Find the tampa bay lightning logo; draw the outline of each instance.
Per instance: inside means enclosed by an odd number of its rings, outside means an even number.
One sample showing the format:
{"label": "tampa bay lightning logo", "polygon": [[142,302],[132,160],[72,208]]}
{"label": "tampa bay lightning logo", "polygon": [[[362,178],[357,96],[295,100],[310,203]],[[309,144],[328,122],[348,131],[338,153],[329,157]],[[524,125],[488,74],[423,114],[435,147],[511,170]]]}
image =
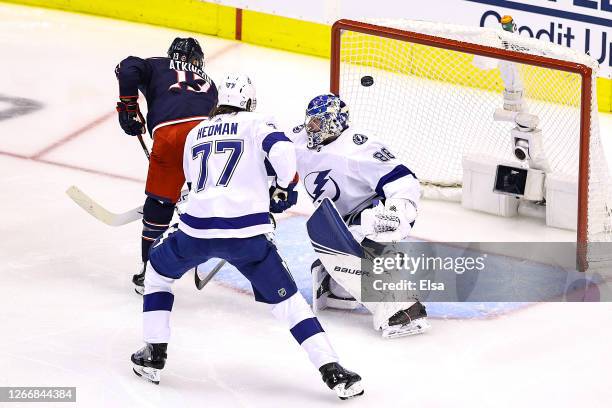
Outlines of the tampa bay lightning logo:
{"label": "tampa bay lightning logo", "polygon": [[333,202],[337,201],[340,196],[340,190],[337,183],[329,174],[331,170],[325,170],[321,171],[313,172],[307,175],[304,180],[305,189],[314,202],[322,201],[322,196],[325,192],[325,197],[329,197]]}
{"label": "tampa bay lightning logo", "polygon": [[353,142],[358,145],[362,145],[363,144],[368,140],[367,136],[366,136],[362,134],[354,134],[353,137]]}

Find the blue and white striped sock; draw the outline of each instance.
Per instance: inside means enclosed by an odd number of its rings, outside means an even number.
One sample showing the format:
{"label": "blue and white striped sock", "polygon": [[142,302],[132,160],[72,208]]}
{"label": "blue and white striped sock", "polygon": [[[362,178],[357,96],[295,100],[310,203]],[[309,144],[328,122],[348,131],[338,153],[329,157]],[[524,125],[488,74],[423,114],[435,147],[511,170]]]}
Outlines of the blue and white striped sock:
{"label": "blue and white striped sock", "polygon": [[146,343],[168,343],[170,338],[170,330],[169,321],[174,299],[171,286],[175,279],[167,278],[157,273],[153,267],[148,263],[145,274],[143,304],[143,338]]}
{"label": "blue and white striped sock", "polygon": [[310,307],[299,292],[289,298],[279,303],[272,306],[272,314],[279,320],[285,323],[296,340],[304,349],[313,365],[318,369],[323,365],[332,362],[338,362],[338,357],[317,318],[314,316]]}

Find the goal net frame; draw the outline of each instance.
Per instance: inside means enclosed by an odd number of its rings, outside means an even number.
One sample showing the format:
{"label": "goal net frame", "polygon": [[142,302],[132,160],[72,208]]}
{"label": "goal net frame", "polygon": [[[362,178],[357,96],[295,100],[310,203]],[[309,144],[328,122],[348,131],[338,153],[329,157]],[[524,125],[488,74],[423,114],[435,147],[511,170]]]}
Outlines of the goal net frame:
{"label": "goal net frame", "polygon": [[578,269],[583,271],[588,268],[587,251],[588,239],[589,158],[592,98],[593,72],[592,68],[584,64],[510,50],[497,48],[450,39],[368,23],[345,19],[340,19],[333,24],[331,33],[330,92],[336,95],[341,95],[340,83],[341,63],[341,40],[343,31],[349,31],[449,50],[502,60],[510,61],[577,74],[581,76],[580,105],[578,182],[577,225],[576,239],[577,247],[577,263]]}

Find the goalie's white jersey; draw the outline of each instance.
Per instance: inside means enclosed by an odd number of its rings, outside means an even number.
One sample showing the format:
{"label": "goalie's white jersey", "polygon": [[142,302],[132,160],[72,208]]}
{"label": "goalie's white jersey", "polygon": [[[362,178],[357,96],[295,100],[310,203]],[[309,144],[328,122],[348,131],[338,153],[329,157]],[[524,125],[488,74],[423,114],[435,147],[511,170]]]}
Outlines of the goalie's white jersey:
{"label": "goalie's white jersey", "polygon": [[296,172],[295,153],[294,146],[284,133],[278,130],[271,119],[256,113],[248,112],[217,115],[200,123],[188,134],[184,148],[183,165],[186,179],[191,185],[185,212],[180,217],[179,228],[189,235],[198,238],[242,238],[272,232],[273,228],[269,216],[269,207],[270,203],[267,174],[264,162],[267,158],[276,172],[278,185],[285,187],[293,180]]}
{"label": "goalie's white jersey", "polygon": [[350,224],[353,217],[372,205],[374,199],[396,198],[407,199],[418,205],[420,194],[420,184],[411,170],[394,156],[392,149],[387,147],[372,136],[350,127],[341,134],[335,141],[314,149],[307,149],[307,135],[303,126],[296,126],[288,135],[295,142],[298,172],[308,195],[317,206],[326,196],[333,201],[340,214]]}

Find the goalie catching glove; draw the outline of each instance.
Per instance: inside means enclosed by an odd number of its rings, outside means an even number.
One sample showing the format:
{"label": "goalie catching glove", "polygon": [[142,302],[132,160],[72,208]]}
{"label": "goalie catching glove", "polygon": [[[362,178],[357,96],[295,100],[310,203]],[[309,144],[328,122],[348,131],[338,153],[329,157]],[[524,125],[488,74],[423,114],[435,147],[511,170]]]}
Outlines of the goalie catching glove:
{"label": "goalie catching glove", "polygon": [[404,199],[387,199],[384,205],[380,203],[374,208],[364,210],[361,215],[361,232],[368,238],[374,241],[381,242],[396,242],[405,239],[408,235],[416,218],[417,214],[416,206],[412,201]]}
{"label": "goalie catching glove", "polygon": [[116,108],[118,115],[119,124],[126,134],[133,136],[138,136],[146,132],[145,126],[146,122],[139,108],[137,97],[120,97],[120,101],[118,102]]}

